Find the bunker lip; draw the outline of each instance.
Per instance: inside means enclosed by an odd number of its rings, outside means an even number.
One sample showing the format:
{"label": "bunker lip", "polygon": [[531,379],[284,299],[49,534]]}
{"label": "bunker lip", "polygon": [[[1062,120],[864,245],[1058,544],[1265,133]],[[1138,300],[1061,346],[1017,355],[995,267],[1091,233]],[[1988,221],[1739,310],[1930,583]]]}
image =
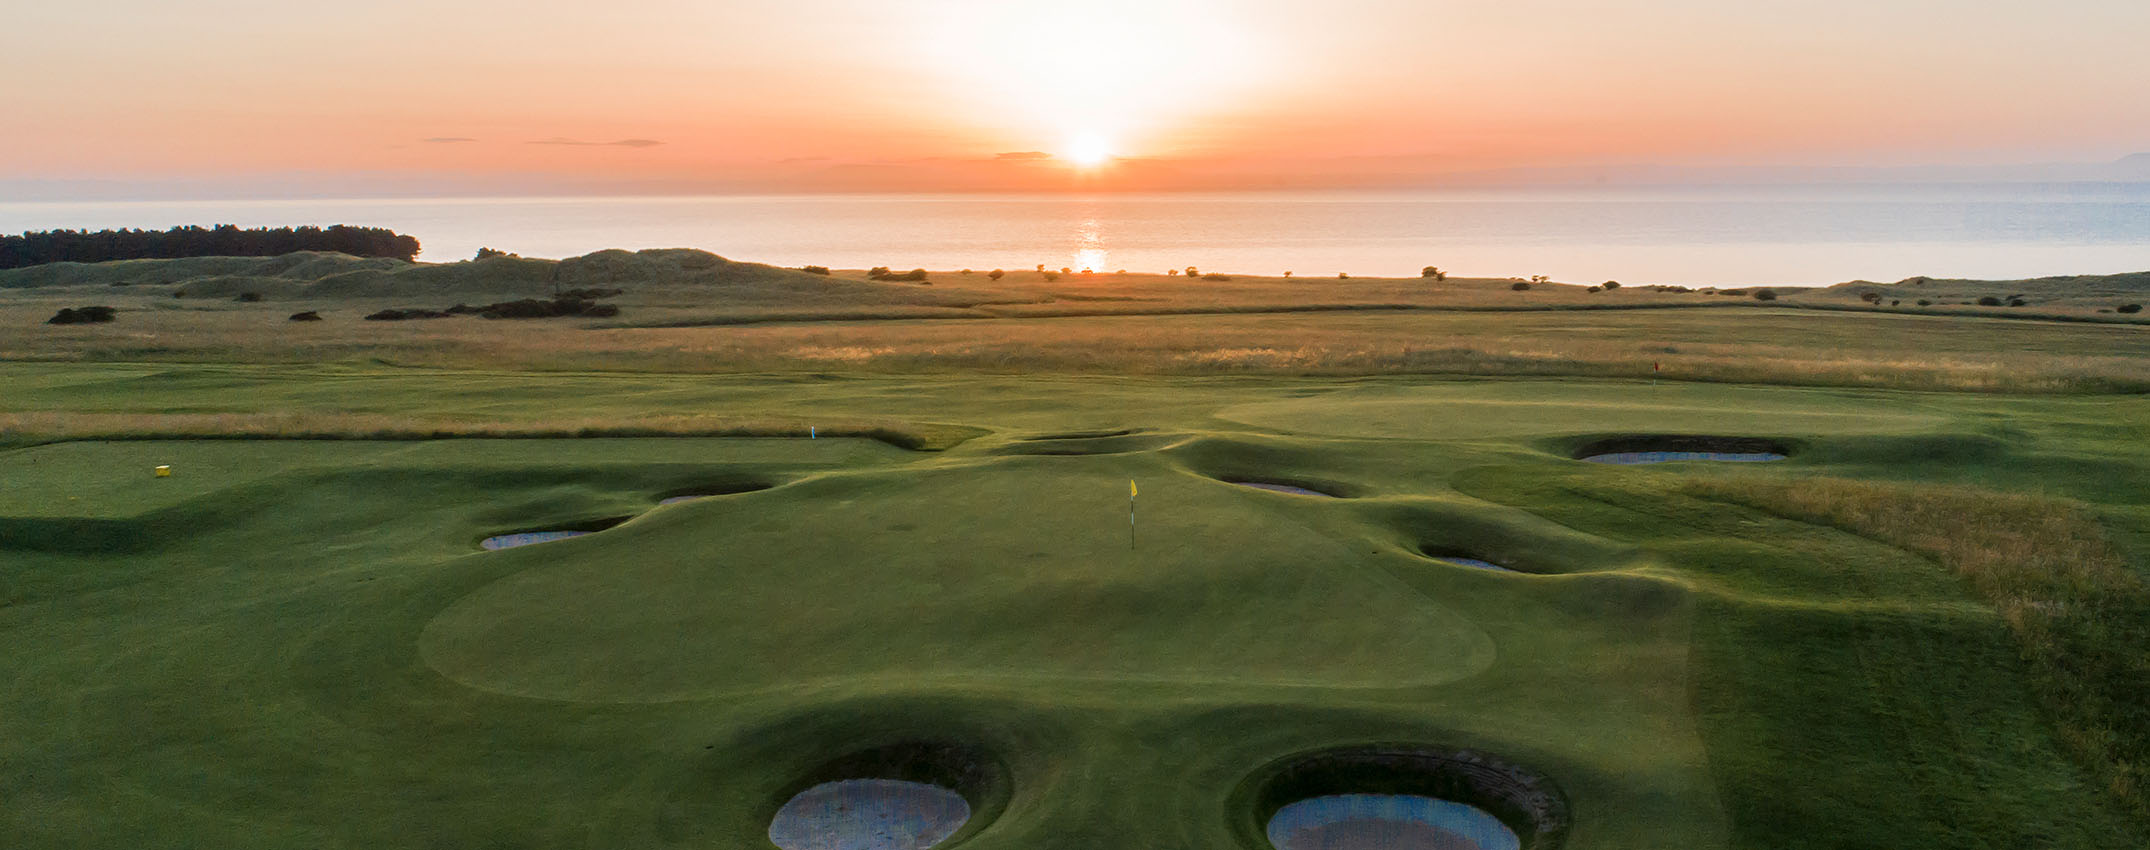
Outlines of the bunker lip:
{"label": "bunker lip", "polygon": [[601,519],[559,524],[548,528],[519,530],[488,536],[479,542],[480,548],[492,551],[554,541],[598,532],[617,526],[632,518],[628,515]]}
{"label": "bunker lip", "polygon": [[1054,433],[1020,438],[1022,442],[1065,440],[1098,439],[1129,436],[1139,433],[1144,429],[1134,428],[1124,428],[1113,430],[1097,430]]}
{"label": "bunker lip", "polygon": [[1571,822],[1567,801],[1557,786],[1541,774],[1484,751],[1415,744],[1377,744],[1319,751],[1283,758],[1260,769],[1243,787],[1252,787],[1251,799],[1242,799],[1244,832],[1263,837],[1266,846],[1269,825],[1287,805],[1320,798],[1365,795],[1425,797],[1469,806],[1492,816],[1516,836],[1521,850],[1557,850],[1565,842]]}
{"label": "bunker lip", "polygon": [[790,802],[809,791],[833,783],[863,780],[885,780],[938,787],[960,796],[967,808],[966,818],[938,843],[947,843],[974,833],[996,818],[1001,807],[993,792],[997,788],[1004,792],[1009,779],[1006,765],[983,749],[966,743],[949,740],[908,740],[857,751],[827,762],[779,788],[765,804],[771,826]]}
{"label": "bunker lip", "polygon": [[1569,454],[1572,459],[1604,463],[1630,464],[1691,460],[1761,461],[1785,459],[1793,453],[1793,447],[1783,441],[1759,437],[1659,434],[1655,435],[1625,435],[1592,440],[1575,447]]}
{"label": "bunker lip", "polygon": [[670,490],[658,495],[658,505],[668,505],[705,498],[740,494],[770,489],[775,485],[764,481],[736,481]]}
{"label": "bunker lip", "polygon": [[1232,485],[1288,494],[1326,498],[1349,498],[1344,493],[1336,492],[1339,488],[1295,480],[1258,478],[1254,477],[1220,477],[1219,480]]}
{"label": "bunker lip", "polygon": [[1505,572],[1530,572],[1482,557],[1482,553],[1441,544],[1422,544],[1418,551],[1427,558],[1451,564],[1485,570]]}

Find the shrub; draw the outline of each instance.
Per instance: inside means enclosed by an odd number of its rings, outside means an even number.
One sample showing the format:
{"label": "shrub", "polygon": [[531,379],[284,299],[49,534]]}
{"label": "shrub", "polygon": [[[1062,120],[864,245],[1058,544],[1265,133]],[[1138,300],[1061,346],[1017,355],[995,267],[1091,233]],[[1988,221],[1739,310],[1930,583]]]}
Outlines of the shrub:
{"label": "shrub", "polygon": [[1339,280],[1346,280],[1350,279],[1350,274],[1343,272],[1339,272],[1337,276]]}
{"label": "shrub", "polygon": [[1927,306],[1931,306],[1932,302],[1927,299],[1920,299],[1915,302],[1917,306],[1923,307]]}
{"label": "shrub", "polygon": [[2002,302],[1999,298],[1992,296],[1985,296],[1979,298],[1976,303],[1980,306],[2000,306]]}
{"label": "shrub", "polygon": [[479,261],[495,258],[511,256],[507,252],[487,247],[480,247],[472,260]]}
{"label": "shrub", "polygon": [[1293,276],[1293,272],[1289,270],[1283,272],[1282,277],[1289,279]]}
{"label": "shrub", "polygon": [[2133,314],[2141,312],[2143,306],[2139,303],[2131,303],[2115,308],[2116,312],[2124,314]]}
{"label": "shrub", "polygon": [[1597,293],[1602,291],[1602,287],[1594,285],[1586,288],[1586,292],[1593,293]]}
{"label": "shrub", "polygon": [[1535,275],[1530,278],[1530,282],[1536,284],[1543,284],[1551,282],[1549,276],[1543,275]]}
{"label": "shrub", "polygon": [[1758,288],[1752,292],[1752,297],[1759,301],[1771,301],[1776,300],[1778,294],[1769,288]]}
{"label": "shrub", "polygon": [[1436,266],[1427,266],[1422,268],[1421,273],[1421,278],[1428,278],[1437,281],[1445,281],[1447,277],[1447,273]]}
{"label": "shrub", "polygon": [[828,267],[815,265],[802,266],[800,270],[806,273],[826,276],[832,273]]}
{"label": "shrub", "polygon": [[1233,277],[1219,273],[1205,273],[1200,278],[1205,281],[1220,282],[1231,281]]}
{"label": "shrub", "polygon": [[1172,269],[1167,272],[1168,276],[1178,276],[1181,272],[1177,269]]}
{"label": "shrub", "polygon": [[1072,273],[1072,269],[1069,267],[1062,267],[1058,272],[1063,275]]}
{"label": "shrub", "polygon": [[253,303],[262,301],[262,295],[257,292],[246,292],[238,295],[235,300],[244,303]]}
{"label": "shrub", "polygon": [[893,273],[886,267],[877,267],[869,272],[869,278],[874,280],[894,282],[925,282],[928,278],[928,273],[923,269],[915,269],[902,273]]}
{"label": "shrub", "polygon": [[1511,284],[1510,289],[1513,291],[1527,291],[1531,289],[1531,284],[1526,282],[1519,281]]}
{"label": "shrub", "polygon": [[1607,280],[1601,285],[1604,290],[1616,290],[1622,287],[1618,281]]}
{"label": "shrub", "polygon": [[997,281],[1001,280],[1006,275],[1003,270],[997,268],[986,274],[990,280]]}
{"label": "shrub", "polygon": [[1189,277],[1197,277],[1200,273],[1197,267],[1193,266],[1189,266],[1184,269],[1184,274]]}
{"label": "shrub", "polygon": [[322,317],[315,311],[305,311],[293,314],[289,317],[289,321],[303,322],[322,321]]}
{"label": "shrub", "polygon": [[1860,294],[1859,298],[1866,303],[1878,305],[1882,298],[1882,294],[1875,292],[1865,292]]}
{"label": "shrub", "polygon": [[109,306],[88,306],[75,308],[62,308],[45,323],[57,325],[104,323],[114,321],[116,309]]}
{"label": "shrub", "polygon": [[452,314],[448,312],[413,308],[415,309],[385,309],[363,317],[365,320],[388,321],[419,319],[430,319],[449,318]]}
{"label": "shrub", "polygon": [[1742,288],[1734,288],[1732,289],[1726,289],[1718,290],[1716,294],[1725,296],[1738,297],[1748,296],[1749,290]]}
{"label": "shrub", "polygon": [[2026,306],[2027,302],[2021,298],[2012,298],[2007,302],[2007,306],[2012,307],[2019,307]]}
{"label": "shrub", "polygon": [[1890,307],[1899,306],[1901,303],[1901,301],[1892,299],[1890,302]]}
{"label": "shrub", "polygon": [[1047,282],[1056,282],[1059,278],[1059,274],[1054,272],[1043,272],[1042,275],[1043,280]]}
{"label": "shrub", "polygon": [[973,269],[965,268],[960,270],[959,274],[967,276],[973,274]]}

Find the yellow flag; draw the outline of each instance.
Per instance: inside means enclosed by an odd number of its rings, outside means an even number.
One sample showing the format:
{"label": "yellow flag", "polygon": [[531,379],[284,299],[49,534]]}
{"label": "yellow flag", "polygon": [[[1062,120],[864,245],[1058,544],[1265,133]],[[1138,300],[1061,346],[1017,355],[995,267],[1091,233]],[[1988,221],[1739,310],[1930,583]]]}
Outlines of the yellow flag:
{"label": "yellow flag", "polygon": [[1130,499],[1135,498],[1138,494],[1138,490],[1135,481],[1131,479],[1130,482]]}

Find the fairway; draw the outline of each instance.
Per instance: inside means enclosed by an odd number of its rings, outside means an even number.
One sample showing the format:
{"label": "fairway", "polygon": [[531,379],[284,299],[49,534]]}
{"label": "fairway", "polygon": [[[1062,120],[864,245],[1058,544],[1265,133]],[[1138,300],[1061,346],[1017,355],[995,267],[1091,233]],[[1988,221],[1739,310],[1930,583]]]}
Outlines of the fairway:
{"label": "fairway", "polygon": [[[972,814],[946,846],[1262,848],[1268,840],[1253,804],[1266,771],[1313,752],[1375,744],[1482,751],[1545,779],[1564,802],[1566,848],[1765,847],[1784,818],[1822,817],[1905,845],[2125,847],[2143,835],[2063,751],[2023,686],[2004,623],[1943,568],[1877,542],[1703,496],[1699,485],[1738,488],[1809,478],[1972,482],[2072,495],[2140,534],[2142,398],[1999,398],[1939,393],[1573,381],[997,378],[714,379],[649,375],[616,379],[647,410],[749,407],[798,422],[875,416],[968,435],[935,452],[853,437],[73,441],[0,452],[0,626],[11,647],[0,751],[15,777],[1,826],[35,846],[150,842],[229,846],[369,846],[418,829],[449,844],[764,848],[783,798],[832,759],[916,741],[950,741],[992,768],[966,794]],[[1795,447],[1780,463],[1613,467],[1570,459],[1585,442],[1622,433],[1754,435]],[[548,396],[547,415],[595,415],[613,399],[560,391],[566,378],[432,375],[429,400],[399,393],[402,371],[340,370],[340,392],[385,410],[482,393]],[[11,398],[32,407],[137,373],[138,367],[37,365],[0,369]],[[306,371],[259,367],[219,373],[212,415],[232,418],[288,398]],[[488,553],[484,537],[623,520],[584,536]],[[163,403],[147,391],[103,397],[114,415]]]}

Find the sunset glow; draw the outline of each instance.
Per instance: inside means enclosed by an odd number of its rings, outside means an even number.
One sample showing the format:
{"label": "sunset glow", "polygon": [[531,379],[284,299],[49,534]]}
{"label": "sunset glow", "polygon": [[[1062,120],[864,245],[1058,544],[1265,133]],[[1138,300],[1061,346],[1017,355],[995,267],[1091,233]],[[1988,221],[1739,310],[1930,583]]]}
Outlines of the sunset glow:
{"label": "sunset glow", "polygon": [[[1572,0],[1518,3],[1351,0],[1327,6],[1269,0],[912,0],[806,0],[785,4],[629,0],[601,5],[535,0],[506,15],[497,3],[391,1],[357,19],[303,6],[272,16],[233,13],[234,25],[205,26],[198,7],[119,0],[109,9],[49,4],[22,10],[0,36],[0,72],[27,82],[0,95],[11,123],[0,135],[0,180],[175,182],[182,185],[492,193],[1232,189],[1464,184],[1583,168],[1854,167],[2107,161],[2150,147],[2150,111],[2112,106],[2150,101],[2150,65],[2136,60],[2138,35],[2150,31],[2150,4],[2068,0],[2038,6],[1975,0],[1976,13],[1936,18],[1908,0],[1816,0],[1797,9],[1675,0],[1640,8]],[[145,85],[184,72],[185,85]]]}

